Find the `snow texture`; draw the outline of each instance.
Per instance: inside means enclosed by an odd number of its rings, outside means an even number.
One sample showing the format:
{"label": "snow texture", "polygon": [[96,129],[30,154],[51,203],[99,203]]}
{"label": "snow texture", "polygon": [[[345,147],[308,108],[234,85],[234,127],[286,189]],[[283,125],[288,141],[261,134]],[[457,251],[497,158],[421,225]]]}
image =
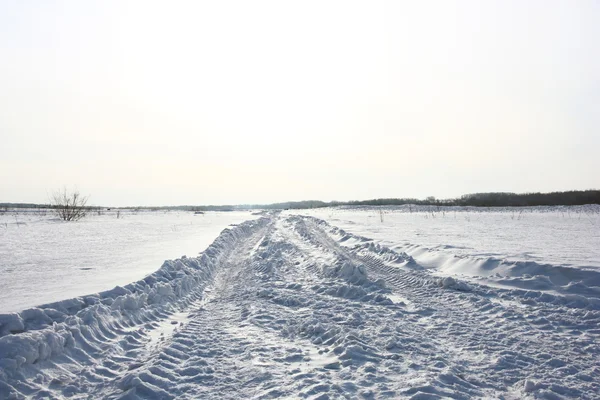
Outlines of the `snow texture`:
{"label": "snow texture", "polygon": [[[142,280],[95,295],[85,296],[0,316],[0,399],[85,398],[128,399],[266,398],[353,399],[386,398],[435,399],[499,398],[594,399],[600,392],[600,305],[592,284],[595,279],[584,274],[585,286],[578,281],[553,281],[554,276],[509,274],[497,280],[521,279],[519,285],[500,285],[491,279],[462,279],[441,269],[420,265],[418,258],[312,217],[280,213],[272,213],[226,230],[198,257],[166,261],[160,270]],[[542,265],[537,273],[550,271]]]}
{"label": "snow texture", "polygon": [[199,216],[189,212],[165,211],[105,210],[92,213],[80,221],[67,223],[56,218],[52,213],[38,210],[18,210],[5,213],[0,212],[0,313],[14,312],[48,303],[106,290],[118,285],[125,285],[154,272],[164,260],[177,258],[183,255],[194,256],[211,244],[223,229],[232,224],[255,218],[248,212],[208,212]]}

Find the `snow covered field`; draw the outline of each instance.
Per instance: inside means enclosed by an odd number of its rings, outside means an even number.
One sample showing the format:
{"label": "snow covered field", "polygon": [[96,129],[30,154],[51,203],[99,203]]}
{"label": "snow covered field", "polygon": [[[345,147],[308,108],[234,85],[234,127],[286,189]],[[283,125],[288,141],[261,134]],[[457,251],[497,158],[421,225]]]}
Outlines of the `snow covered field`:
{"label": "snow covered field", "polygon": [[23,398],[193,399],[198,398],[300,398],[323,399],[405,398],[420,399],[455,398],[553,399],[570,398],[595,399],[600,391],[600,267],[598,255],[598,208],[579,209],[550,210],[513,215],[510,211],[488,214],[462,210],[442,216],[422,210],[414,214],[397,209],[375,210],[326,209],[313,211],[269,213],[226,230],[199,256],[169,261],[151,275],[123,287],[0,316],[0,399]]}
{"label": "snow covered field", "polygon": [[346,207],[327,209],[303,210],[301,214],[314,216],[323,219],[340,228],[376,241],[398,252],[404,252],[411,256],[422,266],[431,269],[431,273],[456,275],[466,279],[486,280],[486,284],[568,292],[576,294],[595,293],[600,285],[600,206],[509,208],[492,209],[456,207],[441,208],[428,206],[400,206],[396,207]]}
{"label": "snow covered field", "polygon": [[189,212],[139,211],[120,211],[118,219],[116,210],[93,213],[78,222],[66,223],[56,219],[52,213],[42,214],[30,210],[0,214],[0,313],[17,311],[30,307],[105,290],[138,280],[158,269],[165,260],[178,258],[183,255],[195,256],[209,246],[224,228],[233,223],[239,223],[254,217],[248,212],[214,212],[198,215]]}
{"label": "snow covered field", "polygon": [[315,216],[341,228],[382,242],[390,246],[422,246],[432,250],[451,253],[460,256],[499,258],[515,261],[530,261],[583,268],[600,268],[600,206],[566,207],[487,208],[451,207],[440,208],[427,206],[399,206],[395,207],[365,207],[357,208],[343,207],[300,211],[301,214]]}

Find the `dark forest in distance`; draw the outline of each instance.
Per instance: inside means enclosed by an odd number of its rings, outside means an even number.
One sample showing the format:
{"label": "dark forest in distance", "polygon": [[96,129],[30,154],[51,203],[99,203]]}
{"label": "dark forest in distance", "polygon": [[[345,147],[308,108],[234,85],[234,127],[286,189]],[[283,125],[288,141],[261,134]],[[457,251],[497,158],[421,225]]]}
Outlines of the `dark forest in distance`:
{"label": "dark forest in distance", "polygon": [[[338,206],[379,206],[412,204],[417,205],[492,207],[512,207],[573,205],[600,204],[600,190],[587,190],[583,191],[568,191],[544,193],[524,193],[494,192],[469,194],[453,199],[436,199],[430,196],[425,199],[405,198],[386,198],[356,201],[337,201],[327,202],[316,200],[297,201],[255,205],[218,205],[196,206],[191,205],[151,207],[119,207],[119,208],[187,210],[192,211],[224,211],[258,209],[302,209]],[[14,203],[0,203],[0,212],[9,208],[52,208],[48,204]],[[91,206],[90,209],[105,208],[100,206]]]}

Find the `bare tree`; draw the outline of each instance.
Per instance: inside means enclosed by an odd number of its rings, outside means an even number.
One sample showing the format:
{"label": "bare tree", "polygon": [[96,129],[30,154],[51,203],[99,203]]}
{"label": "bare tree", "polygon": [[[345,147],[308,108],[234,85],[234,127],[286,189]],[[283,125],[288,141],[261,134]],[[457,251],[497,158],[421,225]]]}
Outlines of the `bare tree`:
{"label": "bare tree", "polygon": [[69,191],[65,187],[52,193],[51,200],[50,198],[51,205],[57,215],[62,219],[66,221],[75,221],[84,217],[87,213],[86,203],[87,205],[88,196],[81,195],[77,190]]}

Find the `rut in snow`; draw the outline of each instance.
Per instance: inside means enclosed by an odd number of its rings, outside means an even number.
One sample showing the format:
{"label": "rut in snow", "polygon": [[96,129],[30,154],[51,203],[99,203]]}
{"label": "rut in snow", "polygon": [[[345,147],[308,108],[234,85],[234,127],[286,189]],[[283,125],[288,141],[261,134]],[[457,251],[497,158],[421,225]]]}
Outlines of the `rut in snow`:
{"label": "rut in snow", "polygon": [[544,295],[537,292],[491,288],[433,276],[410,257],[341,230],[315,218],[274,214],[256,221],[249,221],[223,233],[199,258],[174,261],[143,281],[95,296],[50,305],[16,315],[0,317],[0,398],[106,398],[110,399],[275,398],[517,398],[594,398],[600,391],[599,331],[600,313],[596,304],[583,298]]}

